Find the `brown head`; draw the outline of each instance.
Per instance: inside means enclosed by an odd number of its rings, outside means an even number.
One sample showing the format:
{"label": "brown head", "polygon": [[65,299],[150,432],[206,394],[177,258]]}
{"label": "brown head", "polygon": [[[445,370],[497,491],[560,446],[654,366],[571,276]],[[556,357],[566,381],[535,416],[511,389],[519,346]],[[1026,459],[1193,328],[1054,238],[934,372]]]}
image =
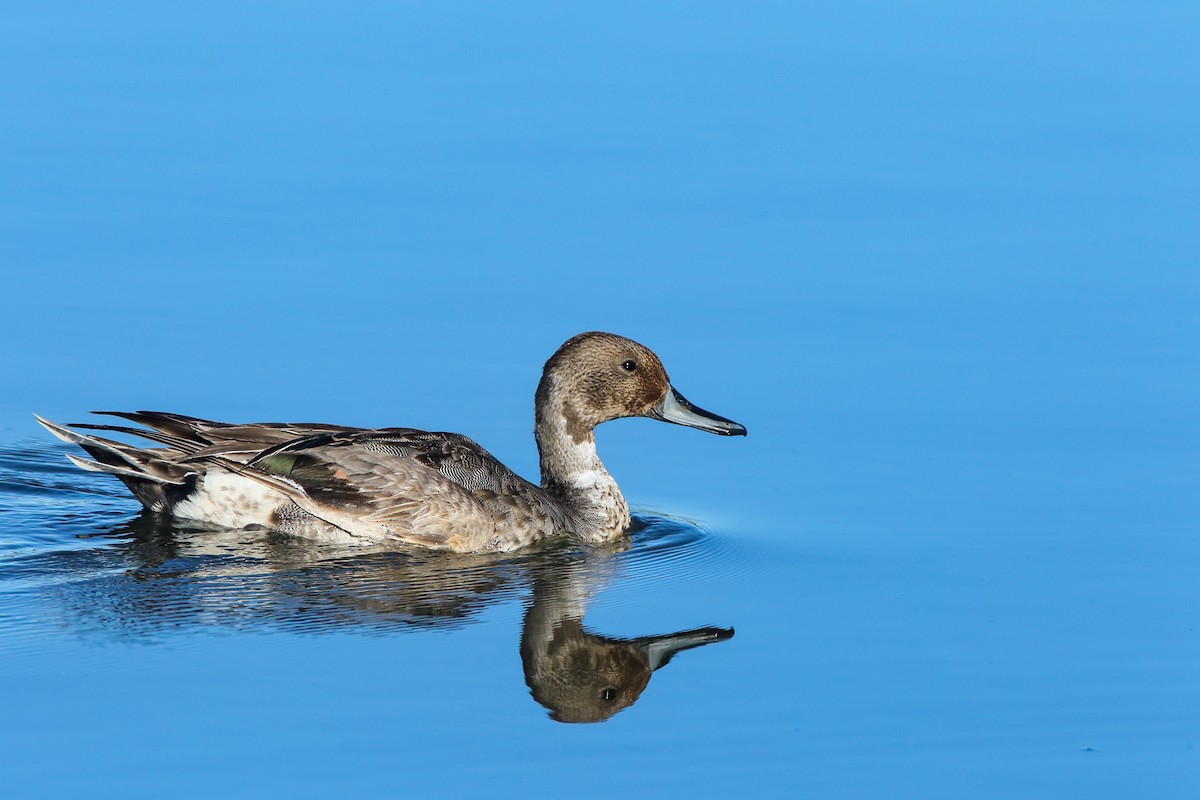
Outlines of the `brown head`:
{"label": "brown head", "polygon": [[536,397],[538,423],[541,428],[545,414],[561,415],[568,435],[576,442],[583,442],[600,423],[617,418],[643,416],[684,425],[723,435],[746,435],[744,426],[691,405],[671,385],[666,371],[658,357],[646,347],[628,338],[601,332],[589,332],[576,335],[562,345],[546,363]]}

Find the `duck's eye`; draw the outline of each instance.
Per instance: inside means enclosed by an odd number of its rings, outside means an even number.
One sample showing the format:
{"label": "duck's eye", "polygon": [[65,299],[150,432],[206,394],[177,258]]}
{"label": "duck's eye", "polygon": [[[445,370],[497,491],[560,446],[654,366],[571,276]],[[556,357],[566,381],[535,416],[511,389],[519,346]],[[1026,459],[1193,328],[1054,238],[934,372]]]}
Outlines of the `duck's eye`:
{"label": "duck's eye", "polygon": [[613,688],[609,687],[602,690],[601,695],[602,699],[607,702],[613,702],[617,696],[617,691]]}
{"label": "duck's eye", "polygon": [[628,372],[632,372],[636,370],[637,366],[636,362],[630,359],[631,360],[625,360],[621,365],[624,370]]}

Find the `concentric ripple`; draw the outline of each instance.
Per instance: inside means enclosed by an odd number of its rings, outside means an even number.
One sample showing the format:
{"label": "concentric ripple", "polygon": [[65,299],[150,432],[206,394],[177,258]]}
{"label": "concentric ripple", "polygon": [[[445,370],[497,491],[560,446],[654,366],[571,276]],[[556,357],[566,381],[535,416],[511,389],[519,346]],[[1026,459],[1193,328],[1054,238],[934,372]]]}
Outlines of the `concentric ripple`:
{"label": "concentric ripple", "polygon": [[668,574],[685,574],[695,577],[721,575],[744,571],[747,567],[746,559],[740,550],[738,536],[728,533],[716,533],[699,522],[661,513],[643,512],[636,515],[630,548],[622,557],[630,577],[652,579]]}

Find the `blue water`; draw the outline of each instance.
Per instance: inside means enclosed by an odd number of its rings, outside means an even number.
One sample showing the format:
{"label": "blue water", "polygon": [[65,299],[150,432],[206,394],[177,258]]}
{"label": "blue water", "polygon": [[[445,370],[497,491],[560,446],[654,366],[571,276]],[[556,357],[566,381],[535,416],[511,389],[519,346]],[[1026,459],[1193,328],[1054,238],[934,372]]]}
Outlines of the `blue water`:
{"label": "blue water", "polygon": [[[1190,798],[1200,793],[1200,224],[1200,9],[1193,3],[842,4],[821,8],[792,3],[579,5],[207,3],[194,8],[12,2],[0,12],[0,366],[0,772],[6,797],[492,796],[545,791],[591,796]],[[74,423],[92,409],[161,409],[225,420],[303,420],[463,431],[525,477],[536,477],[531,398],[544,360],[569,335],[611,329],[653,347],[686,397],[750,428],[744,441],[635,419],[599,430],[600,452],[639,516],[628,547],[595,552],[567,543],[492,561],[335,549],[262,533],[203,530],[142,514],[116,481],[74,470],[29,414]],[[723,633],[621,689],[602,722],[566,724],[596,700],[550,690],[535,647],[542,619],[572,619],[573,643],[597,653],[627,653],[641,637],[707,628]]]}

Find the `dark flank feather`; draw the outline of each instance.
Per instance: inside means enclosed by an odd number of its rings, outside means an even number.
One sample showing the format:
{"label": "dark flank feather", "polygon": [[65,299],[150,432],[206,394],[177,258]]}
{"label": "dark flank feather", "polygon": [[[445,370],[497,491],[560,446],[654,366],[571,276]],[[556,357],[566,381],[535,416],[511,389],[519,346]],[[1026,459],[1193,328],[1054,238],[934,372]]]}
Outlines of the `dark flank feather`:
{"label": "dark flank feather", "polygon": [[336,465],[305,453],[277,453],[263,458],[255,458],[253,466],[269,474],[288,478],[303,489],[306,494],[315,502],[322,505],[345,506],[362,502],[361,493],[349,479],[348,474]]}

